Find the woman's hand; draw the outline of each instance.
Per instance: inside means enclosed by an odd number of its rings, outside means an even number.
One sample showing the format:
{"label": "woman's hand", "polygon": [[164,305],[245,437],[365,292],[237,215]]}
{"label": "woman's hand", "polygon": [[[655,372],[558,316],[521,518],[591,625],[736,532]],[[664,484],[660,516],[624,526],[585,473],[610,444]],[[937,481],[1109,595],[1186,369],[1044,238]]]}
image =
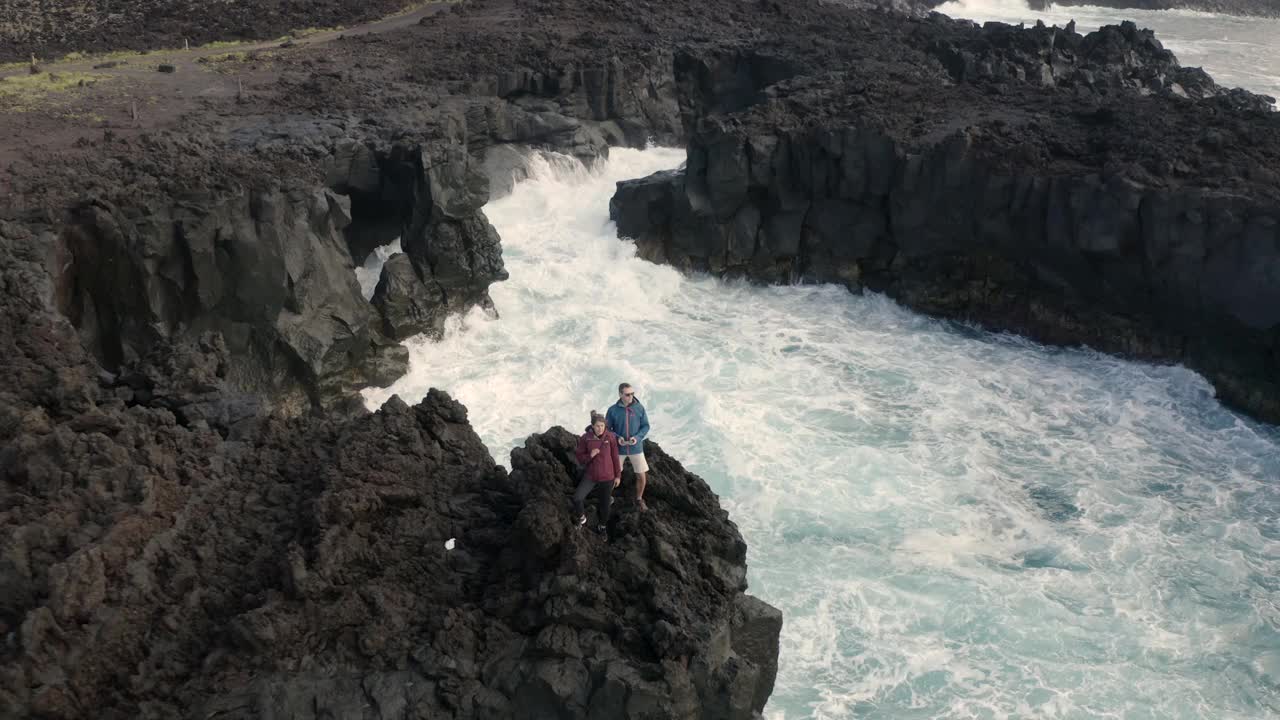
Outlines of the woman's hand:
{"label": "woman's hand", "polygon": [[600,452],[601,451],[597,448],[593,448],[590,453],[590,457],[593,458],[597,456]]}
{"label": "woman's hand", "polygon": [[616,488],[620,485],[621,479],[622,478],[618,477],[614,479],[613,483],[613,487]]}

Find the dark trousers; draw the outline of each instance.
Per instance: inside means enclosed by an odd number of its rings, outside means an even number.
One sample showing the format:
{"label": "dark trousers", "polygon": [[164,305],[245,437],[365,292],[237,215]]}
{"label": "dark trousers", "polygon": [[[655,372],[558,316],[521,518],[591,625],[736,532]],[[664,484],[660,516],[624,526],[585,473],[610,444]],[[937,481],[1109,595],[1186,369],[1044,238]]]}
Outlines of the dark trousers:
{"label": "dark trousers", "polygon": [[614,488],[613,481],[597,482],[584,477],[580,482],[574,495],[573,506],[575,517],[585,514],[584,501],[594,488],[597,493],[598,525],[606,525],[609,518],[612,501],[612,493]]}

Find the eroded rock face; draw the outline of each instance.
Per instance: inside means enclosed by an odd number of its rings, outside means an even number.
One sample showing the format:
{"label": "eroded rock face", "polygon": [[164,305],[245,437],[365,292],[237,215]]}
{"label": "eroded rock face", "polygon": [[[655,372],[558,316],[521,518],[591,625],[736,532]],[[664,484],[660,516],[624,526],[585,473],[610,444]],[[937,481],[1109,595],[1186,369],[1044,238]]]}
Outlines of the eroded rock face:
{"label": "eroded rock face", "polygon": [[673,56],[669,49],[659,49],[637,56],[619,56],[602,47],[598,63],[570,63],[542,70],[514,68],[473,83],[469,92],[479,96],[491,95],[507,102],[489,105],[484,112],[493,136],[499,142],[518,142],[540,147],[560,149],[588,161],[609,145],[643,147],[647,143],[671,144],[683,137],[678,92],[672,72]]}
{"label": "eroded rock face", "polygon": [[[1085,345],[1138,357],[1185,362],[1208,376],[1225,402],[1267,420],[1280,421],[1280,316],[1268,308],[1278,307],[1280,178],[1269,167],[1280,155],[1280,131],[1268,97],[1219,87],[1199,69],[1183,69],[1149,32],[1127,23],[1082,36],[1070,28],[978,26],[934,15],[923,21],[901,21],[902,30],[930,61],[907,69],[871,51],[856,59],[838,59],[834,48],[820,70],[772,47],[762,51],[768,67],[792,68],[757,84],[761,63],[730,54],[703,55],[736,72],[701,72],[687,60],[683,77],[721,78],[697,82],[696,128],[689,138],[687,168],[621,184],[610,208],[622,236],[635,239],[640,256],[677,267],[774,283],[817,281],[882,291],[921,311],[979,322],[1053,343]],[[876,23],[868,13],[855,22]]]}
{"label": "eroded rock face", "polygon": [[884,291],[915,310],[974,321],[1056,344],[1082,344],[1144,358],[1183,361],[1207,375],[1225,402],[1272,421],[1280,421],[1280,363],[1275,352],[1280,332],[1280,213],[1270,201],[1193,190],[1150,187],[1118,173],[1046,178],[1006,172],[985,158],[976,131],[960,132],[926,146],[909,148],[875,128],[830,124],[814,130],[751,134],[738,127],[711,122],[691,143],[687,172],[668,172],[620,184],[611,206],[621,236],[635,238],[641,256],[683,268],[776,283],[809,280]]}
{"label": "eroded rock face", "polygon": [[89,201],[74,211],[69,222],[52,228],[64,260],[55,290],[61,309],[79,329],[82,339],[108,371],[115,371],[140,360],[159,344],[218,331],[237,360],[227,374],[234,385],[273,395],[280,407],[294,411],[326,404],[363,386],[388,381],[378,365],[389,361],[403,371],[405,355],[380,336],[369,304],[361,297],[342,231],[351,221],[347,199],[328,191],[286,186],[189,195],[174,205],[165,198],[123,206],[104,200]]}
{"label": "eroded rock face", "polygon": [[346,235],[353,257],[361,259],[378,246],[400,237],[403,254],[386,263],[372,302],[380,317],[381,332],[396,340],[420,333],[438,334],[448,313],[464,312],[474,306],[493,307],[487,291],[491,283],[507,279],[498,235],[481,210],[490,197],[489,177],[482,159],[468,150],[467,144],[456,140],[424,147],[395,145],[384,151],[361,145],[344,144],[334,156],[327,176],[334,186],[349,193],[358,208],[356,230]]}

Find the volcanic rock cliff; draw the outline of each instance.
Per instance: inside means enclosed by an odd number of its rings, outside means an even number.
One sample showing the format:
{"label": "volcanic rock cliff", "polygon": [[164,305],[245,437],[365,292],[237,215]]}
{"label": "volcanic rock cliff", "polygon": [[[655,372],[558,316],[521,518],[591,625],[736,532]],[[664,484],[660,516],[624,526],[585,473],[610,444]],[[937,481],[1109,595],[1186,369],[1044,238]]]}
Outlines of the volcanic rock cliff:
{"label": "volcanic rock cliff", "polygon": [[234,362],[215,333],[189,345],[167,347],[129,369],[120,383],[98,369],[67,322],[48,312],[54,288],[41,270],[43,239],[5,225],[0,250],[0,281],[35,291],[25,296],[6,295],[0,319],[0,367],[10,382],[0,392],[0,638],[0,715],[17,718],[324,718],[752,718],[763,707],[775,678],[781,615],[746,594],[746,545],[706,484],[651,443],[650,513],[619,512],[603,538],[568,522],[575,437],[557,427],[512,452],[510,472],[495,464],[468,424],[464,407],[436,390],[413,408],[394,398],[377,413],[356,418],[256,416],[254,398],[230,390],[223,379]]}
{"label": "volcanic rock cliff", "polygon": [[[769,282],[821,281],[884,292],[913,308],[1061,344],[1080,344],[1141,358],[1184,362],[1208,376],[1224,402],[1271,421],[1280,421],[1280,181],[1280,124],[1268,98],[1219,88],[1200,70],[1181,68],[1150,34],[1128,24],[1081,36],[1068,29],[1011,27],[990,22],[981,33],[955,33],[953,28],[920,30],[916,36],[949,76],[924,97],[853,65],[819,82],[791,82],[748,110],[705,118],[690,140],[687,169],[621,184],[611,206],[621,236],[634,238],[643,257],[684,268]],[[914,116],[884,111],[895,105],[919,108]]]}
{"label": "volcanic rock cliff", "polygon": [[[778,282],[802,276],[885,290],[924,310],[972,318],[1046,337],[1201,363],[1229,399],[1266,417],[1274,405],[1276,193],[1277,124],[1265,101],[1176,66],[1150,36],[1128,26],[1089,39],[1047,28],[980,27],[922,14],[923,3],[478,0],[447,9],[431,5],[375,26],[221,58],[205,50],[154,56],[35,69],[37,82],[69,91],[24,97],[28,67],[0,71],[0,313],[0,716],[45,718],[294,717],[751,718],[773,687],[780,616],[744,593],[746,546],[706,485],[652,445],[651,513],[619,512],[606,541],[568,526],[571,436],[559,429],[532,436],[501,469],[480,444],[461,406],[442,393],[365,413],[355,391],[403,372],[405,335],[437,332],[446,314],[490,304],[488,286],[505,278],[499,241],[481,206],[521,176],[525,152],[558,151],[591,162],[616,145],[689,144],[688,172],[629,186],[617,201],[620,224],[656,259]],[[399,237],[404,252],[388,261],[370,302],[351,273],[374,249]]]}

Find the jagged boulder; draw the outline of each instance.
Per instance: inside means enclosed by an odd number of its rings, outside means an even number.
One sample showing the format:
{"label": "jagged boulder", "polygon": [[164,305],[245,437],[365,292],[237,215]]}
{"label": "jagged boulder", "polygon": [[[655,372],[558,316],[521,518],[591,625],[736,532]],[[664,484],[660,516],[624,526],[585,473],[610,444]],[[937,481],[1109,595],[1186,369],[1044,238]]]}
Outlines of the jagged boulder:
{"label": "jagged boulder", "polygon": [[438,336],[443,330],[446,311],[446,306],[438,292],[433,294],[418,275],[411,260],[404,253],[397,253],[389,258],[385,263],[371,302],[382,317],[383,331],[387,336],[399,340],[421,333],[428,333]]}

